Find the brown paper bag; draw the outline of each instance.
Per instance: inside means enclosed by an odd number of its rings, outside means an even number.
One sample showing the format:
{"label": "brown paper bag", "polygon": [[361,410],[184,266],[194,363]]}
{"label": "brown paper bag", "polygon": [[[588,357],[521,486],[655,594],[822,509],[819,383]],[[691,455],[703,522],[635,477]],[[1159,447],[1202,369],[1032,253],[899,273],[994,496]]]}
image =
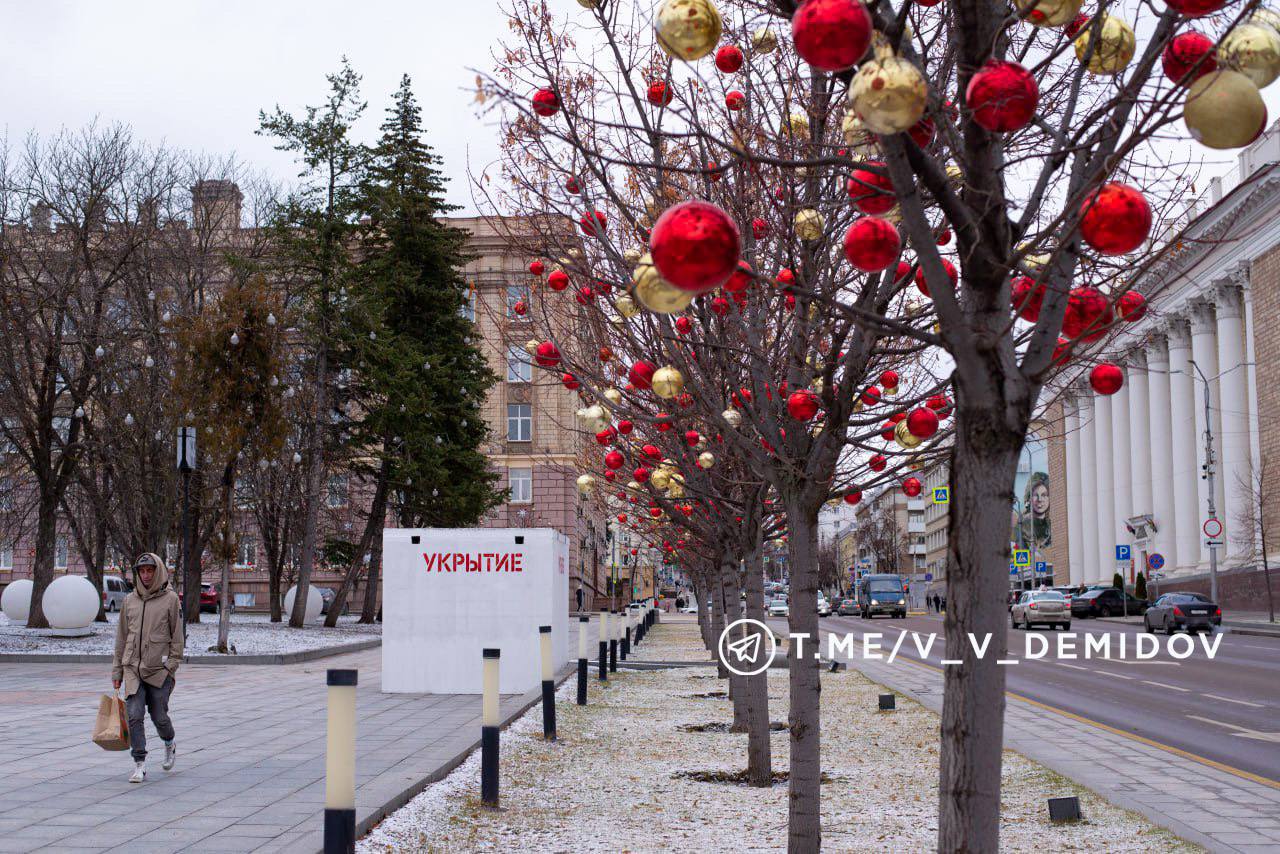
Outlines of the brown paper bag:
{"label": "brown paper bag", "polygon": [[129,749],[129,738],[127,718],[124,703],[118,696],[103,695],[101,697],[93,733],[92,740],[105,750],[118,751]]}

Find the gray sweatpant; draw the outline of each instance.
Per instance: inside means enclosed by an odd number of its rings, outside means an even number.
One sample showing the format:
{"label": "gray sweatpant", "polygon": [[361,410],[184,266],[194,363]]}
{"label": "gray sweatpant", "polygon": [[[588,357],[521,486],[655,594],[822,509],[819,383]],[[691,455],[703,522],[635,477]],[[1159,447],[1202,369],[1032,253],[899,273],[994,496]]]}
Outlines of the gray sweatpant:
{"label": "gray sweatpant", "polygon": [[135,761],[140,762],[147,756],[144,722],[144,712],[149,710],[151,719],[162,739],[167,742],[173,740],[175,733],[168,712],[168,701],[175,684],[174,678],[170,675],[159,688],[142,681],[138,690],[126,699],[126,710],[128,719],[131,754]]}

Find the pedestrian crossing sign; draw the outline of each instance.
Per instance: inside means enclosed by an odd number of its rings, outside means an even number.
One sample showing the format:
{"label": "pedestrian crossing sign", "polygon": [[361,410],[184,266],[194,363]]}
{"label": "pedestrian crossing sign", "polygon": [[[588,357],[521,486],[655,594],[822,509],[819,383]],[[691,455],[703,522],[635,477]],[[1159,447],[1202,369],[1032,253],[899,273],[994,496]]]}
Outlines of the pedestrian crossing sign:
{"label": "pedestrian crossing sign", "polygon": [[945,504],[949,503],[949,486],[942,486],[933,488],[933,504]]}
{"label": "pedestrian crossing sign", "polygon": [[1021,568],[1030,567],[1030,551],[1025,549],[1015,549],[1013,552],[1014,566]]}

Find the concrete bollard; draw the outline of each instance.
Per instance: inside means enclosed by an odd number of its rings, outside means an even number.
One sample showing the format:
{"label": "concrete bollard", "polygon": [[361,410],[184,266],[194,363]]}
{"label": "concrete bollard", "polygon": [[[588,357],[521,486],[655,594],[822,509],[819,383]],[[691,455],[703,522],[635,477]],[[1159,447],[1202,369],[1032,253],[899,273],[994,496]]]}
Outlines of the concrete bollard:
{"label": "concrete bollard", "polygon": [[623,635],[621,639],[621,660],[625,661],[630,654],[631,646],[631,625],[632,619],[630,613],[624,610],[623,613]]}
{"label": "concrete bollard", "polygon": [[328,696],[324,828],[324,854],[347,854],[355,851],[355,772],[357,671],[353,669],[329,669],[327,673]]}
{"label": "concrete bollard", "polygon": [[544,738],[552,741],[556,740],[555,679],[552,648],[552,626],[539,626],[542,679],[542,697]]}
{"label": "concrete bollard", "polygon": [[602,611],[600,616],[599,631],[599,673],[598,678],[602,681],[607,681],[608,675],[608,634],[609,630],[608,625],[608,612]]}
{"label": "concrete bollard", "polygon": [[587,636],[589,625],[589,617],[583,616],[579,618],[577,690],[577,705],[587,705],[588,657],[588,643]]}
{"label": "concrete bollard", "polygon": [[499,671],[500,649],[485,648],[483,652],[481,770],[481,800],[483,805],[494,808],[499,805],[499,731],[500,727],[499,696]]}
{"label": "concrete bollard", "polygon": [[609,672],[616,672],[617,668],[618,654],[618,638],[620,633],[621,619],[616,610],[612,612],[610,621],[609,656]]}

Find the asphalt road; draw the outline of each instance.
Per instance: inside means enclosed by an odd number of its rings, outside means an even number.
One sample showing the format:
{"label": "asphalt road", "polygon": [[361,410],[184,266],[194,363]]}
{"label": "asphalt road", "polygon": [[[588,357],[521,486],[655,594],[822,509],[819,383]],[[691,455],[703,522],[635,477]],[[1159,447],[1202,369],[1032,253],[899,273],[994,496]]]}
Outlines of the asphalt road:
{"label": "asphalt road", "polygon": [[[1208,659],[1198,637],[1191,657],[1179,661],[1169,655],[1164,635],[1158,636],[1159,652],[1152,660],[1138,661],[1134,644],[1141,627],[1090,620],[1074,620],[1070,634],[1077,635],[1075,660],[1057,659],[1056,635],[1068,634],[1060,631],[1007,629],[1007,691],[1210,760],[1280,782],[1280,639],[1223,634],[1214,658]],[[938,635],[927,656],[921,656],[911,635],[904,639],[897,655],[941,669],[946,653],[942,617],[934,614],[903,619],[842,617],[822,618],[823,632],[851,632],[857,639],[868,632],[880,632],[886,657],[902,631],[918,633],[922,645],[930,634]],[[1085,635],[1111,635],[1112,659],[1084,658]],[[1040,660],[1026,658],[1026,635],[1044,635],[1050,643],[1048,656]],[[1044,712],[1044,737],[1054,738],[1055,715]],[[785,620],[770,620],[776,631],[785,632]],[[1125,658],[1118,658],[1120,637],[1125,635]],[[1087,753],[1089,745],[1081,744],[1081,753]],[[918,664],[898,663],[905,668]]]}

